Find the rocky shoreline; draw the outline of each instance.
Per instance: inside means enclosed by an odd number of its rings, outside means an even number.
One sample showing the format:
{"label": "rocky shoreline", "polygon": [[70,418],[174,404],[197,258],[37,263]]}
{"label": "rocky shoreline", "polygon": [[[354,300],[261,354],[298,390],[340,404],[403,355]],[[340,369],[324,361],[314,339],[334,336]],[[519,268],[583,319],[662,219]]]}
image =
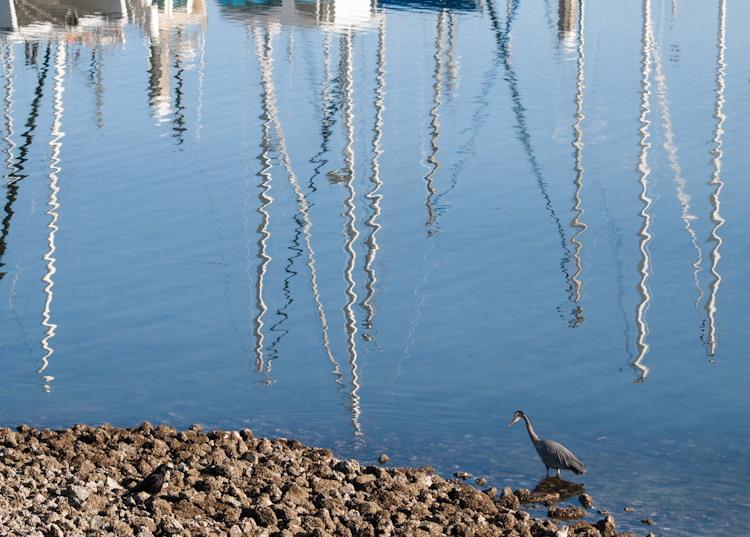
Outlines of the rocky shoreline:
{"label": "rocky shoreline", "polygon": [[[0,427],[0,530],[5,535],[51,536],[240,536],[411,536],[456,535],[557,537],[562,536],[608,537],[630,535],[616,532],[614,519],[608,515],[593,524],[579,519],[589,513],[580,507],[560,507],[526,490],[479,488],[470,483],[468,473],[445,479],[435,474],[432,468],[390,468],[337,459],[329,449],[303,447],[297,440],[256,438],[250,430],[204,432],[196,425],[185,431],[143,423],[140,427],[120,429],[105,425],[95,428],[83,425],[57,431],[39,430],[23,425],[14,430]],[[125,498],[123,493],[165,461],[174,465],[169,478],[158,494],[139,493]],[[521,507],[530,502],[549,504],[549,519],[534,518]],[[580,503],[591,508],[590,499],[582,494]]]}

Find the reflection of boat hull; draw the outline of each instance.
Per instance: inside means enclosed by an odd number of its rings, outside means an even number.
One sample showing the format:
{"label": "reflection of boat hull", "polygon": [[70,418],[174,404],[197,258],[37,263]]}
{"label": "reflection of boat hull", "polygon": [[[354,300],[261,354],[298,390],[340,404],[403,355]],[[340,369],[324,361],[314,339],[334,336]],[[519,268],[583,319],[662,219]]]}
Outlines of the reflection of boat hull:
{"label": "reflection of boat hull", "polygon": [[125,11],[122,0],[0,0],[0,27],[7,28],[19,28],[43,23],[58,26],[75,26],[80,18],[90,16],[122,16]]}

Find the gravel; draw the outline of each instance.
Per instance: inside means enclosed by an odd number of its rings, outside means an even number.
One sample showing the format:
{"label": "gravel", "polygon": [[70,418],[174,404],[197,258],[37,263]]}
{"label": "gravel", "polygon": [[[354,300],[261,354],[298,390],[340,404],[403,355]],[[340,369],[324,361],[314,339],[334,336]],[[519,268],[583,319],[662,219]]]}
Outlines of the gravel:
{"label": "gravel", "polygon": [[[155,427],[146,422],[136,428],[117,429],[106,424],[95,428],[81,425],[58,431],[38,430],[23,424],[14,430],[0,427],[0,529],[3,535],[152,537],[157,536],[364,536],[368,537],[454,535],[557,537],[561,535],[595,537],[627,536],[617,532],[611,515],[593,524],[581,520],[567,527],[559,521],[580,518],[588,513],[579,508],[550,508],[550,519],[533,518],[522,506],[535,498],[526,490],[477,488],[466,482],[471,476],[463,473],[459,479],[439,477],[431,467],[411,468],[364,466],[353,460],[339,460],[328,449],[304,447],[298,440],[255,438],[251,430],[203,432],[198,425],[182,431],[162,425]],[[160,493],[152,496],[144,492],[123,499],[122,494],[164,462],[171,462],[174,468]]]}

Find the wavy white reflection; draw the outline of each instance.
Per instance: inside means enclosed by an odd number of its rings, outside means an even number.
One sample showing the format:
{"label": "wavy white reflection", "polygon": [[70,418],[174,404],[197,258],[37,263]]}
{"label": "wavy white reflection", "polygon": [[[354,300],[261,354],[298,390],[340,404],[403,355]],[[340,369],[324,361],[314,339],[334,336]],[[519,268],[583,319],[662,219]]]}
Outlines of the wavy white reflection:
{"label": "wavy white reflection", "polygon": [[711,162],[714,169],[708,184],[714,186],[714,192],[709,196],[712,209],[710,217],[713,227],[707,241],[714,244],[709,254],[710,266],[709,270],[712,278],[708,286],[709,290],[708,298],[704,307],[708,319],[708,323],[705,343],[708,356],[713,357],[717,348],[716,325],[716,298],[721,282],[721,277],[718,271],[718,264],[721,257],[720,250],[722,240],[718,233],[719,229],[724,222],[720,214],[720,195],[723,185],[721,178],[721,169],[723,124],[727,116],[723,112],[725,85],[724,79],[726,66],[725,60],[726,42],[726,0],[720,0],[719,4],[717,40],[716,95],[714,110],[714,116],[716,123],[712,140],[714,147],[709,151],[712,157]]}

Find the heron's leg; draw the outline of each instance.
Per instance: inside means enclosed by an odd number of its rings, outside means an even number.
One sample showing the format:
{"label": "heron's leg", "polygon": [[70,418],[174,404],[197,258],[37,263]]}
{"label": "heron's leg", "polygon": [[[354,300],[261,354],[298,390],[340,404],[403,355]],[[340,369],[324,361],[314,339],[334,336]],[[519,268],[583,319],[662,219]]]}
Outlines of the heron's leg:
{"label": "heron's leg", "polygon": [[558,477],[559,479],[560,475],[560,469],[557,469],[557,473],[556,477]]}

